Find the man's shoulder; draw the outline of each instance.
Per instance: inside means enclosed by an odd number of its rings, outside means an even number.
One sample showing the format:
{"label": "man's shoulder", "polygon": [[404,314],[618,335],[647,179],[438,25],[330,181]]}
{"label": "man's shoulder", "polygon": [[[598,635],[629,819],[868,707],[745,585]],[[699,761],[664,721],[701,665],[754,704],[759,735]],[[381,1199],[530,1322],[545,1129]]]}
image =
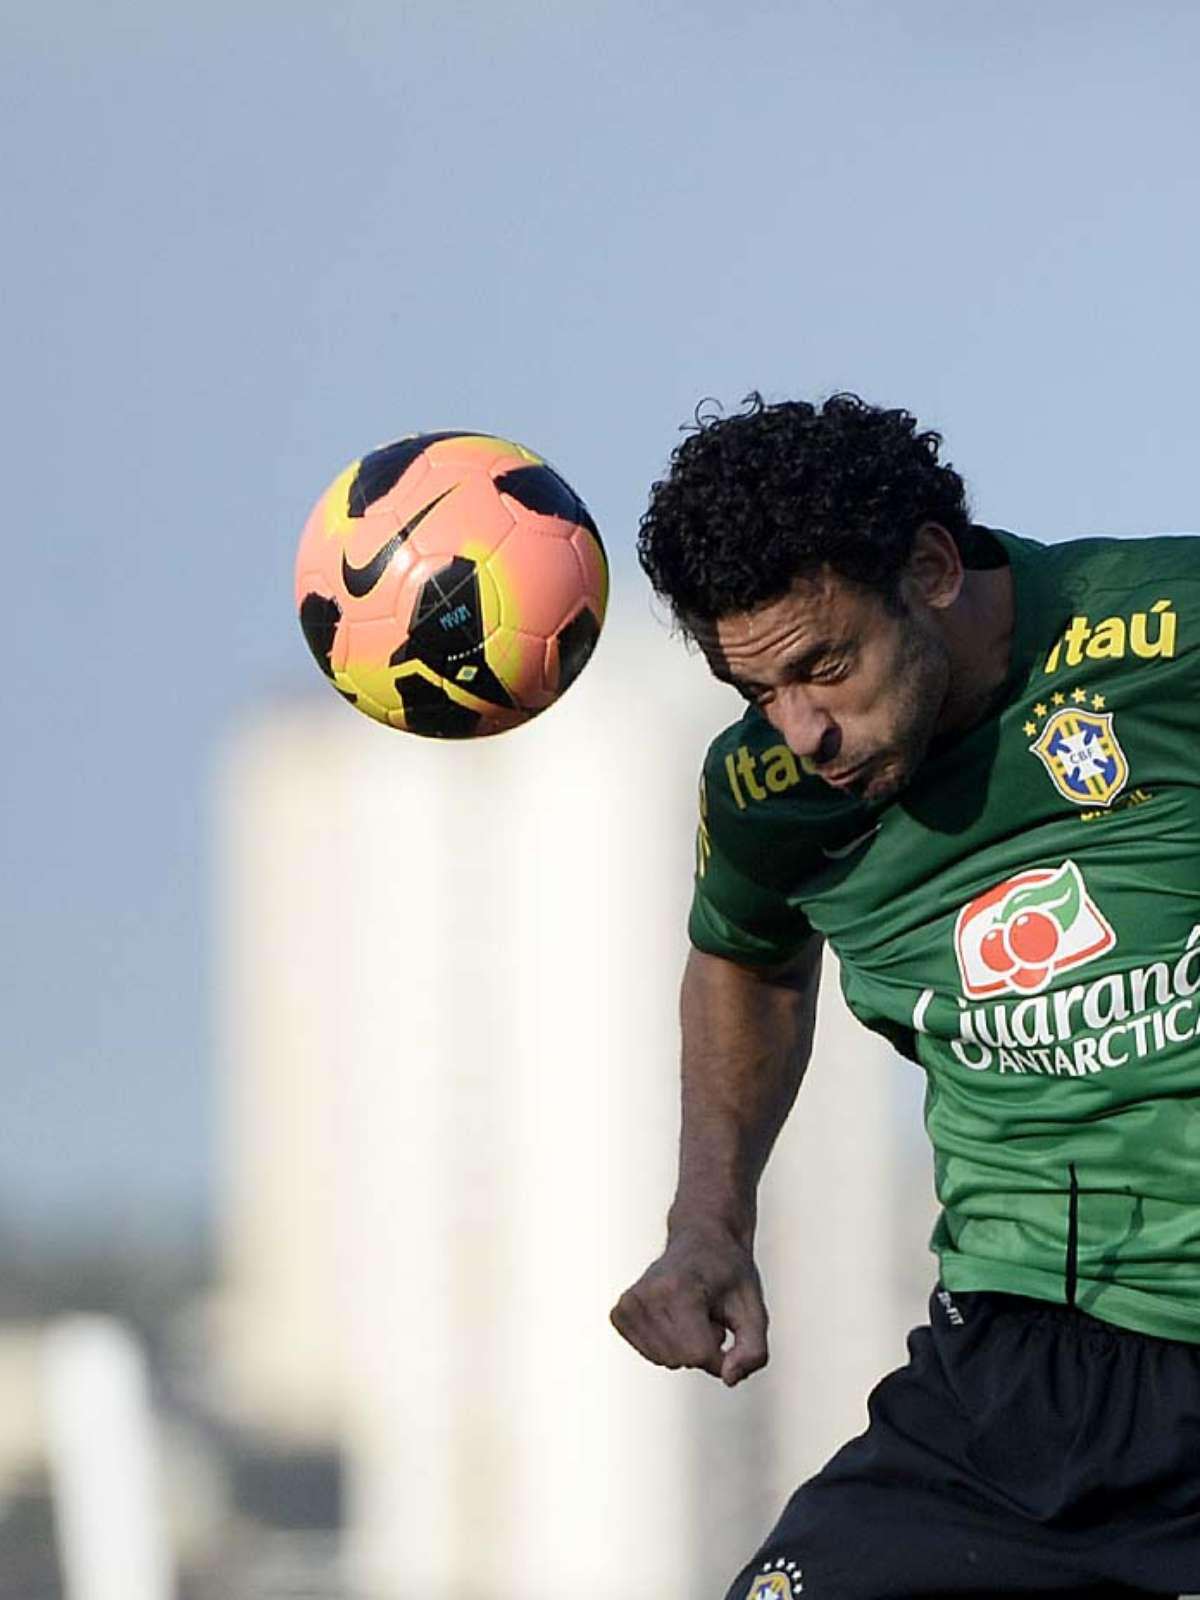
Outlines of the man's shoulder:
{"label": "man's shoulder", "polygon": [[[743,714],[720,731],[710,742],[705,759],[705,773],[713,773],[731,758],[736,762],[739,751],[744,749],[758,759],[774,746],[782,743],[779,735],[763,715],[753,707],[748,707]],[[799,784],[805,775],[798,759],[792,758],[795,769],[794,784]]]}
{"label": "man's shoulder", "polygon": [[1200,585],[1200,532],[1081,536],[1052,542],[1041,542],[1009,534],[1002,537],[1011,558],[1024,563],[1034,576],[1044,574],[1048,580],[1074,580],[1075,586],[1098,590],[1113,589],[1125,593],[1168,580]]}
{"label": "man's shoulder", "polygon": [[1040,645],[1045,652],[1044,672],[1083,660],[1112,662],[1117,667],[1123,660],[1187,657],[1194,662],[1200,635],[1200,534],[1181,533],[1077,538],[1047,545],[1009,538],[1012,560],[1026,569],[1025,599],[1048,625]]}
{"label": "man's shoulder", "polygon": [[786,794],[795,799],[809,791],[818,780],[804,770],[803,765],[762,714],[750,707],[745,714],[722,730],[709,745],[704,764],[704,776],[710,799],[728,800],[738,810],[747,810],[748,802]]}
{"label": "man's shoulder", "polygon": [[810,773],[761,713],[751,707],[743,716],[720,732],[709,745],[704,764],[703,788],[706,812],[715,820],[751,825],[785,821],[793,831],[798,823],[818,833],[830,824],[835,827],[850,812],[858,812],[857,804]]}
{"label": "man's shoulder", "polygon": [[701,784],[698,877],[702,899],[722,908],[725,915],[745,931],[754,928],[764,934],[778,923],[794,946],[796,929],[803,920],[799,897],[804,886],[824,862],[823,849],[862,831],[861,808],[808,771],[761,714],[752,708],[742,718],[726,727],[709,745]]}

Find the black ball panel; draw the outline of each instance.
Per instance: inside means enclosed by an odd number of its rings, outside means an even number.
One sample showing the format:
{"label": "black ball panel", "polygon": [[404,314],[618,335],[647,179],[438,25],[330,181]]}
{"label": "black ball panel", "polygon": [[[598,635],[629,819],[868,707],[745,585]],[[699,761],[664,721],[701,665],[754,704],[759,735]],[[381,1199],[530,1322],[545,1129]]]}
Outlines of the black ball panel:
{"label": "black ball panel", "polygon": [[559,693],[565,691],[576,679],[591,656],[599,636],[600,626],[592,612],[585,607],[560,630],[556,637],[559,660]]}
{"label": "black ball panel", "polygon": [[363,457],[348,492],[348,514],[352,517],[362,517],[369,506],[384,496],[424,451],[438,441],[461,437],[475,437],[460,430],[453,430],[416,435],[391,443]]}
{"label": "black ball panel", "polygon": [[332,649],[337,627],[341,617],[341,609],[335,599],[310,592],[304,597],[299,610],[299,621],[307,643],[320,669],[331,680],[334,676],[331,660]]}
{"label": "black ball panel", "polygon": [[456,739],[473,737],[481,721],[481,714],[454,701],[442,688],[415,672],[398,677],[396,687],[404,711],[406,728],[410,731],[428,737]]}
{"label": "black ball panel", "polygon": [[467,557],[456,557],[426,580],[420,591],[406,642],[390,657],[393,667],[418,661],[439,677],[463,681],[473,696],[492,704],[512,709],[514,700],[485,658],[483,620],[477,564]]}

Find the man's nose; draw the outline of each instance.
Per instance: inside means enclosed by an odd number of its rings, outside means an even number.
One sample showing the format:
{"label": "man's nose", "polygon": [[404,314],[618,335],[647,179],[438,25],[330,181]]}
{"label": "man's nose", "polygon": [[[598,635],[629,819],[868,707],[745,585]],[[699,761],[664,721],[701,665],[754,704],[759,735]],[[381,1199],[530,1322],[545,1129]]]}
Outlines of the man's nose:
{"label": "man's nose", "polygon": [[831,743],[832,719],[827,712],[814,705],[805,689],[798,685],[790,685],[777,692],[775,725],[793,754],[800,757],[819,758],[823,753],[826,759],[831,752],[824,748]]}

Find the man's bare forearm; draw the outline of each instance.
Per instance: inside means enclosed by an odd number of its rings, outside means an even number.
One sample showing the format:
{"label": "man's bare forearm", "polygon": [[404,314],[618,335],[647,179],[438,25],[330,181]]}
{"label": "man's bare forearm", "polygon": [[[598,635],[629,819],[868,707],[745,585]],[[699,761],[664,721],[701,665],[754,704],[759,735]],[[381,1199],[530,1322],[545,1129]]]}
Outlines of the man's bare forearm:
{"label": "man's bare forearm", "polygon": [[767,1364],[768,1314],[753,1254],[757,1186],[776,1137],[792,1105],[810,1054],[820,965],[820,940],[815,937],[786,969],[758,971],[693,951],[685,972],[681,1002],[683,1034],[682,1123],[678,1190],[669,1215],[667,1248],[618,1301],[611,1314],[615,1327],[644,1357],[660,1365],[704,1370],[731,1387]]}
{"label": "man's bare forearm", "polygon": [[749,1249],[755,1229],[757,1187],[774,1142],[792,1106],[811,1052],[821,955],[821,940],[815,936],[788,967],[759,971],[693,950],[689,956],[681,992],[682,1056],[682,1116],[678,1189],[667,1220],[670,1234],[695,1226],[725,1229]]}

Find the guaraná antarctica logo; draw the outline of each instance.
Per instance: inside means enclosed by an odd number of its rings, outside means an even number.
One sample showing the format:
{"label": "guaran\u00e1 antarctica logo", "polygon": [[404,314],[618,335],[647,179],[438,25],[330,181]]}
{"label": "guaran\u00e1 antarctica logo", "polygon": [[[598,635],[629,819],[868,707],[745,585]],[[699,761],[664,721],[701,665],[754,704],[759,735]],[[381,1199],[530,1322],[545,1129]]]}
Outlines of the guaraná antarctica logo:
{"label": "guaran\u00e1 antarctica logo", "polygon": [[1059,974],[1096,958],[1116,945],[1116,935],[1085,887],[1081,872],[1074,862],[1068,861],[1055,868],[1028,869],[992,887],[960,910],[955,926],[955,951],[966,997],[979,998],[1006,992],[1029,995],[1042,990]]}
{"label": "guaran\u00e1 antarctica logo", "polygon": [[[1039,759],[1061,796],[1079,806],[1108,808],[1126,786],[1130,773],[1129,764],[1115,732],[1113,714],[1104,710],[1104,695],[1092,694],[1089,708],[1087,690],[1076,688],[1071,697],[1075,704],[1067,704],[1065,695],[1056,691],[1051,700],[1060,708],[1054,710],[1029,750]],[[1033,707],[1035,718],[1047,715],[1050,708],[1042,701]],[[1023,726],[1027,737],[1037,733],[1037,722],[1028,720]]]}
{"label": "guaran\u00e1 antarctica logo", "polygon": [[762,1569],[754,1578],[746,1600],[792,1600],[803,1593],[802,1571],[798,1563],[782,1557]]}
{"label": "guaran\u00e1 antarctica logo", "polygon": [[914,1003],[911,1026],[935,1048],[945,1044],[958,1064],[972,1072],[994,1072],[1085,1080],[1099,1073],[1171,1055],[1200,1041],[1200,922],[1194,923],[1182,939],[1164,929],[1155,958],[1129,968],[1106,962],[1100,975],[1075,972],[1119,946],[1118,935],[1089,892],[1079,865],[1069,859],[1060,865],[1023,869],[964,905],[954,922],[954,945],[962,992],[956,996],[923,988]]}

